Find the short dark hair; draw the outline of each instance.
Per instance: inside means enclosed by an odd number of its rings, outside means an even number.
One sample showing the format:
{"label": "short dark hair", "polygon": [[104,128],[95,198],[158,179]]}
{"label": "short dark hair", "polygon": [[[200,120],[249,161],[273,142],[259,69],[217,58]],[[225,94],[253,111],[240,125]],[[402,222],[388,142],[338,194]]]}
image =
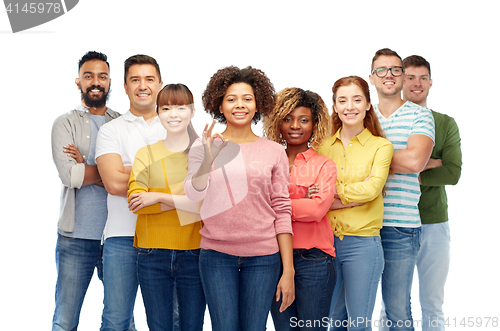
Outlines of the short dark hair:
{"label": "short dark hair", "polygon": [[102,61],[106,63],[108,67],[108,69],[110,68],[109,64],[107,60],[107,56],[104,54],[100,52],[93,51],[89,51],[79,60],[78,67],[78,71],[82,67],[84,63],[93,60],[98,60]]}
{"label": "short dark hair", "polygon": [[159,81],[162,81],[161,76],[159,64],[157,62],[153,57],[146,55],[141,54],[137,54],[137,55],[132,56],[125,60],[124,65],[125,65],[124,72],[124,81],[126,84],[127,75],[130,67],[134,65],[147,64],[153,65],[154,66],[156,70],[158,75]]}
{"label": "short dark hair", "polygon": [[255,97],[256,107],[258,111],[254,116],[252,120],[254,124],[258,122],[262,115],[267,115],[273,110],[275,103],[275,90],[273,84],[263,71],[249,66],[240,70],[237,66],[230,66],[218,70],[211,78],[202,96],[202,100],[205,111],[209,113],[220,123],[226,123],[226,119],[219,109],[229,86],[236,83],[246,83],[252,87]]}
{"label": "short dark hair", "polygon": [[399,58],[402,62],[402,58],[394,51],[388,48],[385,48],[378,50],[375,54],[372,60],[371,69],[371,70],[375,69],[373,67],[374,62],[381,56],[395,56]]}
{"label": "short dark hair", "polygon": [[405,69],[409,67],[419,67],[423,66],[427,68],[429,72],[429,78],[431,75],[431,71],[430,64],[426,59],[421,56],[417,55],[413,55],[406,57],[403,61],[403,68]]}

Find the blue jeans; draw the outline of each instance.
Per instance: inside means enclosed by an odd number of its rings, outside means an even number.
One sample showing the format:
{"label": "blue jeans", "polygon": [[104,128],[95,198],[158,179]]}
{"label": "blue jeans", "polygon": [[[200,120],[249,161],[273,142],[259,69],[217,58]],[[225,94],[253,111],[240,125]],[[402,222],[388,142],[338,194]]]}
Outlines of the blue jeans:
{"label": "blue jeans", "polygon": [[445,324],[444,314],[442,308],[444,301],[444,288],[448,273],[450,262],[450,230],[448,221],[443,223],[427,224],[422,224],[421,245],[417,260],[417,269],[419,281],[419,295],[422,312],[422,331],[434,330],[445,331]]}
{"label": "blue jeans", "polygon": [[134,237],[111,237],[106,239],[103,248],[103,273],[104,295],[104,306],[102,320],[101,331],[119,331],[134,330],[133,321],[133,313],[138,286],[137,263],[138,253],[138,249],[133,246]]}
{"label": "blue jeans", "polygon": [[420,246],[421,227],[413,228],[383,226],[380,232],[384,252],[385,266],[382,275],[381,287],[382,291],[382,298],[384,302],[386,319],[382,318],[380,330],[383,330],[386,325],[390,331],[397,330],[406,330],[411,331],[415,330],[412,317],[410,300],[413,275]]}
{"label": "blue jeans", "polygon": [[102,269],[101,258],[102,248],[100,240],[91,240],[65,237],[61,235],[58,235],[55,258],[58,277],[56,285],[55,300],[56,305],[53,320],[52,330],[76,330],[79,323],[79,318],[81,309],[85,295],[93,275],[95,267],[98,271],[98,276],[102,281]]}
{"label": "blue jeans", "polygon": [[271,313],[276,331],[294,330],[326,330],[328,323],[324,323],[323,318],[328,317],[331,296],[336,282],[336,274],[334,262],[334,258],[317,248],[311,249],[293,249],[293,260],[295,272],[295,301],[283,312],[279,312],[282,301],[276,302],[275,298],[272,298]]}
{"label": "blue jeans", "polygon": [[280,269],[280,253],[262,256],[240,257],[214,251],[201,249],[200,258],[200,271],[203,287],[209,310],[213,331],[266,331],[266,325],[272,299],[274,297]]}
{"label": "blue jeans", "polygon": [[372,316],[376,298],[376,294],[379,282],[384,266],[384,254],[380,237],[344,236],[342,241],[335,237],[336,261],[338,278],[331,304],[330,323],[330,330],[340,331],[341,330],[372,330]]}
{"label": "blue jeans", "polygon": [[146,311],[148,326],[151,331],[174,330],[174,295],[177,295],[179,315],[180,330],[202,330],[206,303],[200,278],[199,265],[200,250],[139,249],[138,266],[139,283]]}

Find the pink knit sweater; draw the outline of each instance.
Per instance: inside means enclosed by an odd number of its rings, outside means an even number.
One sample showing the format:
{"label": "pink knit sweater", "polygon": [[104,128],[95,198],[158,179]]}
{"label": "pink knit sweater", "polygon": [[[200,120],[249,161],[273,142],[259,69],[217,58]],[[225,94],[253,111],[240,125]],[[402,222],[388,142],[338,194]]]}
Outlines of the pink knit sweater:
{"label": "pink knit sweater", "polygon": [[257,256],[273,254],[279,251],[276,234],[285,233],[292,233],[291,218],[291,202],[289,196],[289,189],[290,179],[288,171],[288,160],[284,148],[278,144],[259,137],[256,142],[241,145],[230,142],[220,153],[213,163],[207,186],[204,191],[197,191],[192,184],[192,178],[199,168],[204,155],[204,149],[199,139],[192,145],[189,157],[189,165],[188,174],[184,183],[185,193],[191,200],[196,201],[204,199],[200,212],[205,226],[199,231],[202,236],[200,247],[206,249],[210,249],[236,256]]}

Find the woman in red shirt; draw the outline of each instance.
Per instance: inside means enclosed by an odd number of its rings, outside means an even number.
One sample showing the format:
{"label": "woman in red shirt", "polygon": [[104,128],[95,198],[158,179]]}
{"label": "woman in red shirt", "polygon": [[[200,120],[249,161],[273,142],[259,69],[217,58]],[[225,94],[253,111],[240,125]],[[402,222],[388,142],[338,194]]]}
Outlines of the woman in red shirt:
{"label": "woman in red shirt", "polygon": [[276,97],[276,105],[273,111],[264,121],[264,134],[269,139],[285,145],[288,158],[291,183],[289,190],[292,203],[293,257],[295,273],[295,302],[281,314],[279,310],[281,303],[277,297],[272,306],[271,312],[276,330],[285,330],[295,326],[302,330],[326,330],[328,323],[328,316],[331,297],[335,283],[336,275],[333,259],[335,255],[333,233],[326,214],[334,200],[336,177],[336,166],[330,158],[317,154],[314,150],[329,133],[330,119],[327,108],[318,94],[298,88],[288,88],[279,92]]}

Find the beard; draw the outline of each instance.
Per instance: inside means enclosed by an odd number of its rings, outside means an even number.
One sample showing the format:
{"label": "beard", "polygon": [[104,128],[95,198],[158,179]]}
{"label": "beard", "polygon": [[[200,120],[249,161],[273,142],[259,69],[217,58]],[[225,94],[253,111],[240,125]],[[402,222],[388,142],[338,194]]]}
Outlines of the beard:
{"label": "beard", "polygon": [[[109,97],[109,89],[107,93],[104,88],[100,86],[96,86],[94,85],[90,87],[89,87],[85,93],[84,93],[82,89],[80,87],[82,100],[83,100],[85,105],[90,108],[100,108],[105,106],[107,101]],[[97,89],[104,93],[100,96],[102,97],[97,98],[90,96],[90,91]]]}

